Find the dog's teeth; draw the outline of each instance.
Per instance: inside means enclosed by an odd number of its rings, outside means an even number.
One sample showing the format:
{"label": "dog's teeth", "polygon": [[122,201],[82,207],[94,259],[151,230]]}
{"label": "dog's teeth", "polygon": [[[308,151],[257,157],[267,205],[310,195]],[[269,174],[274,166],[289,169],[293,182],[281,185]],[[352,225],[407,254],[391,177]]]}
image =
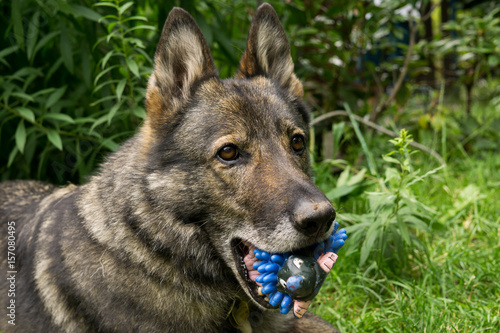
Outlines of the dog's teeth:
{"label": "dog's teeth", "polygon": [[265,294],[262,293],[262,291],[263,287],[259,287],[258,289],[258,293],[260,296],[264,296]]}
{"label": "dog's teeth", "polygon": [[269,297],[265,297],[264,300],[268,302],[269,302]]}

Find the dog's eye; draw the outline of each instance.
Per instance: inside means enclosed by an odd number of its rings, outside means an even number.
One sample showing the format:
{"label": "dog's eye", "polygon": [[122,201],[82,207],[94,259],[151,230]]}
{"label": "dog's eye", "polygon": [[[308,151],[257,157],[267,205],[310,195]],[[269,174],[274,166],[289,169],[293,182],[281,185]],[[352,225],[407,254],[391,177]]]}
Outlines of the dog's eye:
{"label": "dog's eye", "polygon": [[223,147],[219,149],[218,154],[218,155],[222,160],[227,161],[231,161],[236,160],[239,156],[238,150],[236,146],[230,144]]}
{"label": "dog's eye", "polygon": [[305,140],[303,136],[299,134],[297,134],[292,137],[291,142],[292,149],[293,149],[295,153],[300,154],[304,151],[305,147]]}

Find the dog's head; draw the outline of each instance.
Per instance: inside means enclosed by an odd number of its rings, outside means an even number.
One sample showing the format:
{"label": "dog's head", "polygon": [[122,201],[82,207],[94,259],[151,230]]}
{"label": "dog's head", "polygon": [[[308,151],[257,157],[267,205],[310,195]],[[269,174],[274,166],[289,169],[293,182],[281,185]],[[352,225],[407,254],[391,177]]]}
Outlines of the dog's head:
{"label": "dog's head", "polygon": [[273,252],[283,252],[304,248],[325,239],[331,233],[335,212],[330,202],[313,183],[307,146],[309,139],[309,113],[302,100],[303,89],[295,74],[288,41],[274,9],[269,4],[263,4],[257,10],[250,29],[247,46],[234,79],[219,80],[209,48],[200,30],[191,16],[182,9],[173,9],[165,24],[155,56],[155,67],[148,84],[146,103],[149,117],[141,130],[145,149],[148,155],[149,187],[162,202],[158,202],[185,223],[195,223],[208,234],[217,251],[232,270],[244,290],[260,305],[269,306],[256,292],[256,284],[249,279],[243,260],[254,247]]}

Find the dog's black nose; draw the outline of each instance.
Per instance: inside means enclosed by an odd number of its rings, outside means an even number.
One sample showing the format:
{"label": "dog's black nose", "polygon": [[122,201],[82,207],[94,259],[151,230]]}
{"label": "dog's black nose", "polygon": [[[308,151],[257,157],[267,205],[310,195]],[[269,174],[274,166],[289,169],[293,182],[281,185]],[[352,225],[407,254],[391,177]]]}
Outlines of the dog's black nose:
{"label": "dog's black nose", "polygon": [[329,201],[325,200],[318,202],[307,200],[300,200],[296,205],[294,211],[294,227],[299,231],[308,236],[316,235],[320,235],[328,230],[334,221],[336,214],[332,205]]}

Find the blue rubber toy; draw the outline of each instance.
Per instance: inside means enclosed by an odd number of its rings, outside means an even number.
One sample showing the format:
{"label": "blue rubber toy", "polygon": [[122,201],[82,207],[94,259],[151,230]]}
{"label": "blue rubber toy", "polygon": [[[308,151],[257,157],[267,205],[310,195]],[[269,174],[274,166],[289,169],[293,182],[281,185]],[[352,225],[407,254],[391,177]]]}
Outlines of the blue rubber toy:
{"label": "blue rubber toy", "polygon": [[[255,280],[262,284],[261,292],[268,296],[269,302],[272,306],[279,307],[281,314],[287,314],[293,307],[294,300],[307,301],[311,300],[315,297],[322,285],[327,275],[319,266],[316,262],[321,255],[328,252],[332,252],[336,254],[344,244],[347,238],[346,229],[337,230],[339,225],[337,222],[334,222],[334,229],[331,236],[325,241],[316,244],[313,253],[314,258],[306,257],[290,253],[269,253],[259,249],[254,250],[255,257],[260,260],[252,265],[260,273]],[[287,275],[287,279],[282,277]],[[302,273],[297,273],[301,270]]]}

